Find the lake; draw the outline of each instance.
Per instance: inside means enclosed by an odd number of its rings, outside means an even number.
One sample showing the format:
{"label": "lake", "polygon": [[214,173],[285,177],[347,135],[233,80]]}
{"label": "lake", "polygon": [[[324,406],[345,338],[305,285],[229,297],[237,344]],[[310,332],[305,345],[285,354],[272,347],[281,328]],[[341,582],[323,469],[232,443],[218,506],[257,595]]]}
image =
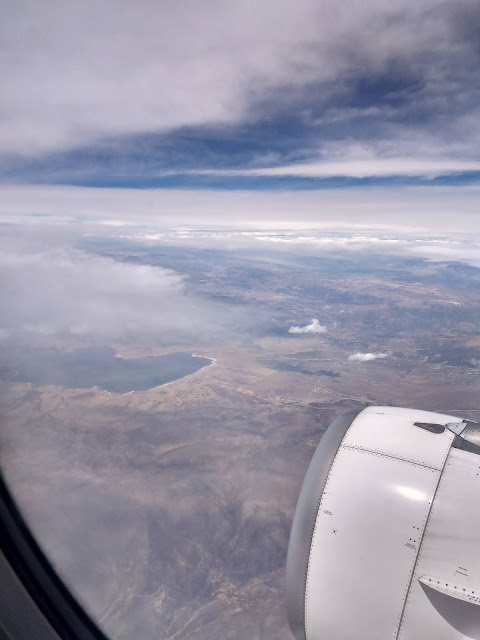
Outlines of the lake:
{"label": "lake", "polygon": [[89,388],[96,387],[114,393],[122,394],[132,391],[143,391],[180,379],[212,364],[212,359],[181,352],[169,353],[165,355],[136,358],[119,357],[110,347],[88,347],[69,352],[63,352],[52,349],[37,349],[15,357],[9,368],[8,379],[15,381],[28,382],[36,386],[53,385],[69,388]]}

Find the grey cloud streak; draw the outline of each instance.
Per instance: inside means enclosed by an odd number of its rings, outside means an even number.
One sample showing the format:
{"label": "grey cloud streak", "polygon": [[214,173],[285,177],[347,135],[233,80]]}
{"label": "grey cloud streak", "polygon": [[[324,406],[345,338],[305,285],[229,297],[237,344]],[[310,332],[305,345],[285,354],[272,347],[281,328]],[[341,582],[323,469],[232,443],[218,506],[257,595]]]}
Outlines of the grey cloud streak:
{"label": "grey cloud streak", "polygon": [[[344,176],[362,178],[372,176],[426,176],[430,178],[455,173],[480,171],[480,161],[460,161],[453,159],[431,157],[427,158],[387,157],[370,152],[368,154],[360,153],[354,158],[346,156],[335,162],[328,161],[272,167],[268,168],[217,170],[193,170],[182,172],[188,174],[226,176],[252,176],[323,177]],[[164,175],[173,175],[180,172],[164,172]]]}

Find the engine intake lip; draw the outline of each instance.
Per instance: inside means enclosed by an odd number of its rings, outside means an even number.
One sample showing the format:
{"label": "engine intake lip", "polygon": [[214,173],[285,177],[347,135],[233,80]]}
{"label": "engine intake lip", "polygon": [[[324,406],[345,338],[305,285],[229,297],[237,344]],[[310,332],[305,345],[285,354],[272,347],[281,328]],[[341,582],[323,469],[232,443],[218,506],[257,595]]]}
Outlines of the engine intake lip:
{"label": "engine intake lip", "polygon": [[[305,596],[307,572],[313,533],[320,503],[331,467],[338,451],[347,432],[355,419],[365,407],[345,412],[336,418],[323,435],[309,465],[298,500],[291,531],[287,557],[286,572],[286,600],[287,616],[292,633],[296,640],[306,640],[305,629]],[[316,509],[312,509],[312,504],[318,505]]]}

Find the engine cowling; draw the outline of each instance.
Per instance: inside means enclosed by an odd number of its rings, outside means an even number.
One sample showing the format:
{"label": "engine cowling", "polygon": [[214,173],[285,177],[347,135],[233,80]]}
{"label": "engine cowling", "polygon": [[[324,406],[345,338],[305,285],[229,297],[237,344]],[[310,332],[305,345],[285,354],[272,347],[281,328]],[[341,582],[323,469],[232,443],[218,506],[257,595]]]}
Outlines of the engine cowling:
{"label": "engine cowling", "polygon": [[296,640],[456,640],[466,638],[480,639],[480,454],[479,425],[454,416],[409,409],[371,406],[363,410],[347,412],[335,420],[322,438],[309,466],[299,497],[291,532],[287,562],[286,593],[289,624]]}

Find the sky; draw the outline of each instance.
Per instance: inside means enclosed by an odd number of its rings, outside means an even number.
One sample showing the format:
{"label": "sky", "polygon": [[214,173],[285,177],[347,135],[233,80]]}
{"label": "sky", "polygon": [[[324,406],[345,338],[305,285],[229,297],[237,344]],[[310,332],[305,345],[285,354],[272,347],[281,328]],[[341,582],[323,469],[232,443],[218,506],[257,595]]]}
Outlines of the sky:
{"label": "sky", "polygon": [[[243,250],[243,255],[279,261],[289,254],[342,256],[375,255],[464,262],[480,269],[480,0],[0,0],[0,349],[16,353],[31,345],[59,349],[91,344],[131,345],[148,350],[184,344],[205,356],[213,340],[233,344],[276,322],[269,307],[228,304],[195,293],[187,274],[86,251],[85,235],[136,243]],[[319,299],[319,311],[296,310],[282,328],[294,340],[332,335]],[[372,345],[357,345],[345,356],[354,365],[389,357],[372,327]]]}
{"label": "sky", "polygon": [[[82,237],[89,234],[129,238],[137,242],[299,253],[375,252],[480,265],[480,5],[477,0],[351,0],[339,3],[335,0],[174,0],[92,0],[74,1],[0,0],[0,219],[2,234],[0,249],[1,307],[0,340],[18,330],[38,335],[104,333],[145,335],[174,325],[186,332],[199,330],[190,318],[208,330],[216,324],[217,312],[186,296],[184,278],[167,270],[122,264],[79,250]],[[306,318],[296,331],[324,331],[320,320]],[[172,312],[155,315],[167,298]],[[226,327],[238,319],[225,317]]]}
{"label": "sky", "polygon": [[225,1],[87,0],[79,2],[20,0],[0,0],[2,19],[0,26],[0,186],[33,184],[114,188],[209,190],[305,190],[411,186],[469,187],[480,183],[480,6],[477,0],[397,0],[351,0],[347,2],[296,0]]}
{"label": "sky", "polygon": [[[244,251],[240,254],[278,262],[290,255],[387,256],[459,262],[480,268],[480,0],[9,0],[0,2],[0,349],[15,354],[31,346],[62,349],[95,343],[151,350],[181,345],[207,356],[213,341],[233,344],[277,322],[269,306],[229,304],[196,294],[188,274],[89,252],[85,235],[140,243]],[[320,297],[318,311],[294,310],[282,330],[294,340],[332,335]],[[354,365],[389,357],[372,329],[372,345],[357,345],[343,355]]]}

